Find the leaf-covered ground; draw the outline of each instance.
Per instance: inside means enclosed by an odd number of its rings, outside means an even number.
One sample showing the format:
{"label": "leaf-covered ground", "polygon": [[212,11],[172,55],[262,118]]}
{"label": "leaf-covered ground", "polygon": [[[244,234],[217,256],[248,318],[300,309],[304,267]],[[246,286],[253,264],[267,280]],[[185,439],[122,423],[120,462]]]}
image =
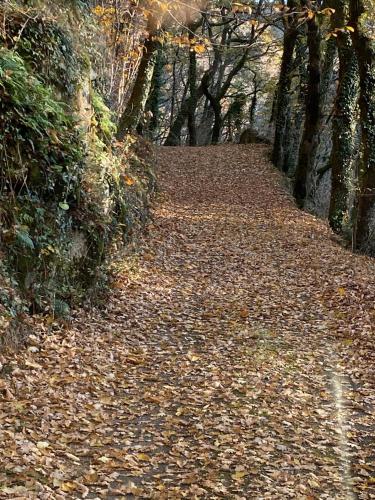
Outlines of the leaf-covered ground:
{"label": "leaf-covered ground", "polygon": [[374,332],[375,260],[352,254],[337,243],[325,223],[295,209],[279,175],[270,167],[265,146],[220,146],[209,148],[172,148],[159,150],[161,193],[154,220],[138,256],[125,261],[105,310],[78,313],[70,326],[31,337],[26,351],[1,358],[0,498],[56,498],[254,499],[375,499]]}

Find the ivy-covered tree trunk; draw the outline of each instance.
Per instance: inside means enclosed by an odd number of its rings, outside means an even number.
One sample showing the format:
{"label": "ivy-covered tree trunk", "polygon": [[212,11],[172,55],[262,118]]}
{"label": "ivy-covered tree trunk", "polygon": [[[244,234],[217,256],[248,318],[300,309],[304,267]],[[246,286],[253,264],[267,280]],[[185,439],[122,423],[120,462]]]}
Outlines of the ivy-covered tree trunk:
{"label": "ivy-covered tree trunk", "polygon": [[303,207],[306,197],[308,176],[311,171],[312,166],[311,162],[314,145],[319,133],[321,105],[320,107],[321,91],[320,92],[321,81],[321,32],[315,16],[307,21],[307,41],[309,53],[308,72],[308,78],[306,96],[306,106],[305,123],[303,135],[299,153],[299,157],[295,175],[294,195],[298,206]]}
{"label": "ivy-covered tree trunk", "polygon": [[360,189],[357,210],[356,228],[354,238],[354,247],[360,251],[370,251],[374,253],[375,242],[370,242],[371,217],[375,206],[375,51],[374,42],[370,34],[366,32],[366,26],[362,17],[366,12],[366,3],[362,0],[350,0],[351,24],[353,29],[352,38],[358,62],[360,81],[360,95],[359,100],[362,137],[362,155],[360,163]]}
{"label": "ivy-covered tree trunk", "polygon": [[[298,34],[298,28],[293,17],[288,17],[284,23],[284,30],[283,51],[276,99],[275,108],[275,131],[272,158],[273,163],[281,170],[283,169],[285,152],[284,149],[287,122],[290,105],[290,90],[291,88],[294,57]],[[296,8],[299,3],[294,0],[289,0],[287,4],[290,9]]]}
{"label": "ivy-covered tree trunk", "polygon": [[158,51],[160,47],[160,42],[154,38],[157,30],[157,21],[150,15],[148,22],[147,30],[149,34],[144,44],[142,59],[138,71],[131,95],[128,102],[125,110],[119,120],[117,136],[117,140],[123,140],[126,134],[135,132],[144,112],[151,87],[154,70]]}
{"label": "ivy-covered tree trunk", "polygon": [[[327,135],[326,133],[327,119],[327,107],[329,107],[328,114],[330,114],[332,110],[332,104],[330,100],[330,91],[334,76],[334,69],[337,52],[336,37],[331,37],[326,44],[324,57],[324,61],[322,61],[321,80],[320,95],[320,100],[319,104],[320,108],[319,117],[318,132],[314,142],[310,160],[310,168],[314,175],[315,175],[320,160],[319,156],[321,152],[321,147]],[[313,198],[315,194],[315,181],[314,185],[308,186],[308,191],[307,196]],[[332,0],[329,5],[333,5]]]}
{"label": "ivy-covered tree trunk", "polygon": [[335,4],[335,13],[333,17],[333,28],[337,28],[337,34],[336,41],[338,49],[339,63],[339,79],[333,118],[332,143],[330,162],[332,184],[329,213],[329,223],[333,230],[338,233],[342,232],[344,220],[348,212],[349,183],[353,160],[353,153],[354,131],[356,120],[356,107],[358,100],[359,83],[357,58],[353,46],[349,32],[344,30],[346,22],[344,11],[345,1],[339,0]]}
{"label": "ivy-covered tree trunk", "polygon": [[285,130],[282,147],[283,154],[282,163],[280,161],[279,168],[286,174],[293,176],[295,171],[298,160],[299,149],[301,141],[301,131],[303,127],[305,112],[305,93],[307,77],[307,49],[303,39],[300,35],[297,39],[294,62],[293,66],[296,70],[298,74],[298,84],[296,89],[297,93],[296,103],[293,110],[290,104],[285,114],[286,120]]}

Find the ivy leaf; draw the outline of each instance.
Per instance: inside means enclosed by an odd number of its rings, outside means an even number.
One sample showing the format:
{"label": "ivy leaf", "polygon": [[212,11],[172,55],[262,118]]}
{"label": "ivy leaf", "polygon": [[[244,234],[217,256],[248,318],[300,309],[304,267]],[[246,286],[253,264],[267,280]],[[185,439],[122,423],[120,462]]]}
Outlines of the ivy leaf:
{"label": "ivy leaf", "polygon": [[34,243],[27,231],[21,230],[17,230],[16,233],[17,241],[23,246],[32,250],[35,248]]}

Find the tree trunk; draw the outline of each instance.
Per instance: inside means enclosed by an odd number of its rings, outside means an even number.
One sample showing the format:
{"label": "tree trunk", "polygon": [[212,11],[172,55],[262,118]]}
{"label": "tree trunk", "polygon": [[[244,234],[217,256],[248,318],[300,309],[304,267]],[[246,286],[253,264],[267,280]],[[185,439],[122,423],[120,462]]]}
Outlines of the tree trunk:
{"label": "tree trunk", "polygon": [[[190,146],[197,146],[196,115],[196,109],[198,100],[197,97],[197,88],[196,84],[197,76],[197,62],[196,53],[193,46],[190,50],[189,57],[189,67],[188,84],[190,92],[190,97],[188,109],[188,121],[189,143]],[[189,32],[189,39],[191,42],[194,38],[194,34]]]}
{"label": "tree trunk", "polygon": [[212,130],[214,119],[214,114],[211,106],[208,100],[206,99],[201,118],[200,122],[197,128],[198,144],[202,146],[209,145],[211,141],[212,134]]}
{"label": "tree trunk", "polygon": [[219,100],[215,100],[217,101],[213,104],[214,116],[215,116],[214,123],[212,131],[212,144],[216,145],[219,143],[221,135],[222,126],[222,122],[223,122],[221,113],[222,109],[221,105]]}
{"label": "tree trunk", "polygon": [[[337,51],[336,40],[333,36],[327,42],[325,53],[324,62],[322,62],[320,96],[320,100],[319,104],[320,108],[319,116],[318,133],[315,139],[310,159],[311,171],[315,173],[319,160],[319,154],[321,150],[322,138],[323,138],[327,122],[326,110],[330,95],[330,89],[333,79],[334,65]],[[313,197],[314,195],[310,186],[308,187],[308,191],[307,195]],[[329,5],[333,5],[331,1]],[[330,101],[329,105],[332,105]]]}
{"label": "tree trunk", "polygon": [[320,104],[321,94],[320,90],[321,78],[321,35],[319,26],[315,17],[307,21],[307,40],[309,53],[308,74],[308,79],[306,97],[306,110],[304,131],[300,148],[299,157],[295,177],[294,195],[298,206],[303,207],[306,198],[307,190],[307,180],[312,168],[311,162],[313,149],[318,136],[320,123],[320,114],[321,108]]}
{"label": "tree trunk", "polygon": [[296,27],[292,26],[291,28],[285,27],[283,46],[283,52],[280,71],[275,110],[275,128],[274,143],[272,155],[272,160],[276,167],[282,170],[284,163],[284,150],[285,136],[288,132],[286,128],[288,113],[290,106],[290,89],[291,89],[294,54],[297,41],[298,31]]}
{"label": "tree trunk", "polygon": [[333,18],[334,28],[341,29],[337,33],[336,41],[338,49],[339,61],[339,80],[334,111],[332,137],[332,147],[329,165],[331,169],[332,186],[329,213],[329,224],[336,233],[342,233],[344,219],[348,212],[348,204],[350,175],[353,163],[353,151],[354,129],[356,121],[355,112],[358,99],[359,84],[358,77],[358,67],[357,60],[349,32],[342,30],[346,23],[344,11],[344,1],[338,0],[334,5],[336,10]]}
{"label": "tree trunk", "polygon": [[178,49],[180,48],[177,48],[175,56],[173,61],[172,72],[172,82],[171,101],[170,122],[169,124],[171,128],[174,122],[175,112],[176,93],[177,91],[176,65],[177,66],[176,60],[178,53]]}
{"label": "tree trunk", "polygon": [[[226,77],[223,83],[219,82],[221,87],[214,94],[210,90],[210,84],[214,74],[214,70],[206,72],[202,80],[202,89],[204,94],[210,103],[214,113],[214,123],[212,131],[211,142],[213,144],[217,144],[220,142],[222,126],[223,126],[222,107],[221,101],[225,96],[229,89],[234,78],[240,73],[247,61],[250,49],[248,47],[241,57],[232,68]],[[214,87],[218,88],[218,84]]]}
{"label": "tree trunk", "polygon": [[[184,99],[173,123],[170,129],[167,137],[164,143],[165,146],[179,146],[181,143],[181,132],[184,125],[188,117],[190,107],[192,106],[192,99],[190,95],[189,97]],[[196,103],[203,95],[202,85],[200,85],[196,92]]]}
{"label": "tree trunk", "polygon": [[298,161],[299,148],[301,143],[301,139],[305,113],[305,97],[307,78],[307,52],[304,40],[299,36],[296,43],[294,63],[293,67],[298,71],[298,86],[296,103],[293,110],[289,102],[285,114],[285,131],[283,139],[282,149],[283,153],[282,162],[280,161],[279,167],[282,171],[290,176],[294,175]]}
{"label": "tree trunk", "polygon": [[250,106],[249,113],[249,118],[250,128],[253,128],[255,123],[255,119],[258,102],[258,94],[259,90],[258,83],[256,79],[254,79],[254,88]]}
{"label": "tree trunk", "polygon": [[154,69],[158,51],[160,47],[160,42],[154,39],[156,28],[156,21],[150,16],[147,27],[149,35],[144,45],[142,58],[130,98],[125,109],[119,121],[117,139],[122,141],[127,133],[131,133],[135,131],[143,115],[151,87]]}
{"label": "tree trunk", "polygon": [[285,142],[285,135],[288,131],[286,129],[288,110],[290,106],[290,89],[292,82],[292,76],[294,53],[297,41],[297,30],[293,28],[293,30],[284,34],[284,48],[280,71],[276,104],[275,133],[272,155],[272,162],[282,171],[284,162],[284,150],[283,146]]}
{"label": "tree trunk", "polygon": [[148,111],[152,114],[149,122],[148,131],[152,140],[153,139],[158,128],[160,115],[160,108],[161,92],[163,84],[163,79],[164,57],[163,51],[160,47],[157,53],[155,67],[152,80],[151,91],[147,102],[146,109]]}
{"label": "tree trunk", "polygon": [[223,120],[221,114],[222,109],[221,102],[221,97],[212,94],[209,89],[210,77],[210,73],[206,73],[206,74],[202,80],[202,89],[204,94],[207,98],[214,112],[214,123],[212,131],[211,142],[213,144],[218,144],[220,137],[222,126]]}
{"label": "tree trunk", "polygon": [[189,105],[188,99],[185,98],[183,101],[174,121],[171,126],[167,137],[164,143],[165,146],[179,146],[181,143],[181,132],[187,118]]}
{"label": "tree trunk", "polygon": [[361,17],[366,11],[364,0],[350,0],[351,25],[353,29],[352,38],[357,57],[360,81],[360,94],[359,101],[362,136],[362,157],[360,161],[360,189],[358,201],[356,227],[354,234],[353,247],[360,251],[374,252],[374,242],[370,242],[371,217],[375,203],[375,54],[374,43],[366,29]]}

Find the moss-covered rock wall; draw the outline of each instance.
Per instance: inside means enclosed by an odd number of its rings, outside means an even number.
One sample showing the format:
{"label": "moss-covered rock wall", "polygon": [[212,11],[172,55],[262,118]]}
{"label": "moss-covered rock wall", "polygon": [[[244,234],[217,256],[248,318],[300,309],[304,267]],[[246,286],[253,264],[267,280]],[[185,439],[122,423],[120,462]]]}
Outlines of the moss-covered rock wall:
{"label": "moss-covered rock wall", "polygon": [[45,1],[31,2],[26,1],[5,1],[0,8],[0,196],[0,339],[10,335],[15,325],[19,327],[22,316],[36,312],[67,317],[71,306],[80,302],[93,287],[102,285],[105,274],[103,270],[111,252],[129,241],[134,233],[147,221],[150,197],[154,188],[154,180],[149,158],[140,158],[130,140],[120,144],[112,142],[116,130],[110,111],[95,88],[95,62],[98,50],[94,43],[96,26],[85,2],[67,1],[61,6]]}

